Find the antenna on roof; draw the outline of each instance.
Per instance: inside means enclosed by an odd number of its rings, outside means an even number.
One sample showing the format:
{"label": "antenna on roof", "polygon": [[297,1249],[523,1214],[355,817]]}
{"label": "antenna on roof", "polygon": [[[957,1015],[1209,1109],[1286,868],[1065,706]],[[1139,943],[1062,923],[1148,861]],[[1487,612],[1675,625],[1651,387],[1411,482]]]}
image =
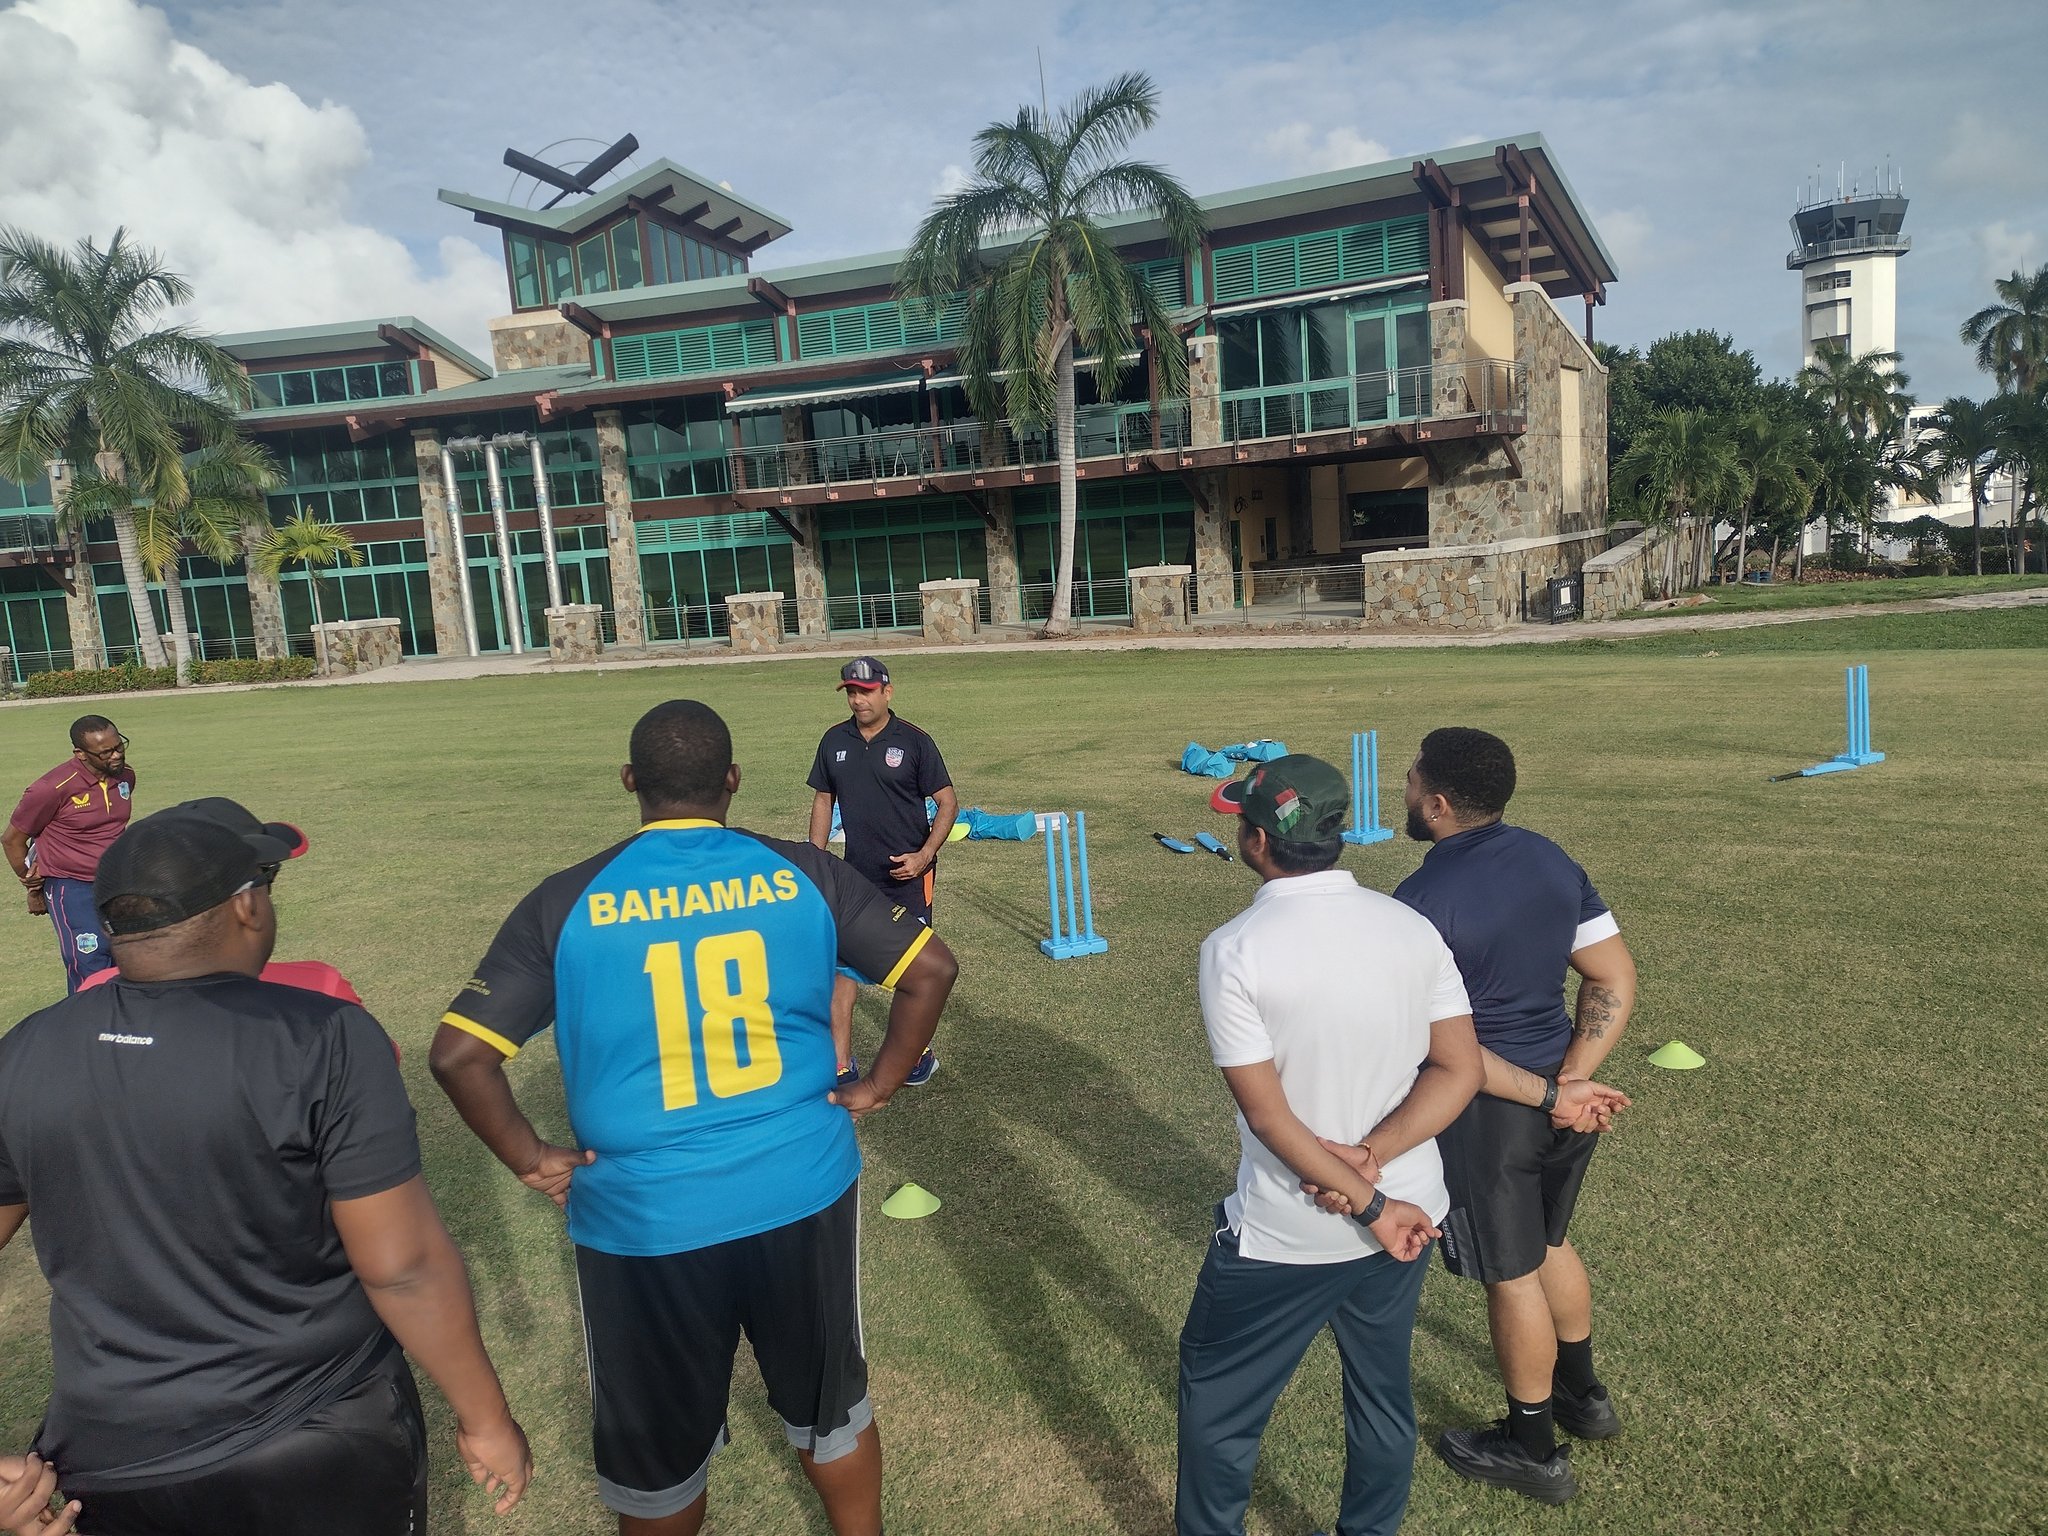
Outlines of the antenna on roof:
{"label": "antenna on roof", "polygon": [[[636,137],[629,133],[581,164],[569,162],[559,166],[549,160],[508,148],[503,155],[503,164],[538,184],[528,191],[526,206],[533,206],[532,200],[545,186],[557,189],[555,195],[540,207],[551,208],[571,194],[585,195],[594,191],[602,180],[635,153],[640,147]],[[591,139],[564,139],[544,147],[540,153],[544,156],[553,155],[566,145],[597,143]]]}

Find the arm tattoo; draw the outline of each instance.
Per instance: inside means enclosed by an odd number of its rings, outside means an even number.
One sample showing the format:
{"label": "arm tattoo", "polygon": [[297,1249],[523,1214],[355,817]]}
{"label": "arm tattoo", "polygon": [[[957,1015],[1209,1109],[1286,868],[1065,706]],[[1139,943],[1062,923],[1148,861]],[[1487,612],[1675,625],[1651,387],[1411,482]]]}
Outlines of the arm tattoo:
{"label": "arm tattoo", "polygon": [[1604,1038],[1619,1014],[1621,999],[1613,989],[1589,980],[1581,984],[1574,1034],[1579,1039],[1598,1040]]}

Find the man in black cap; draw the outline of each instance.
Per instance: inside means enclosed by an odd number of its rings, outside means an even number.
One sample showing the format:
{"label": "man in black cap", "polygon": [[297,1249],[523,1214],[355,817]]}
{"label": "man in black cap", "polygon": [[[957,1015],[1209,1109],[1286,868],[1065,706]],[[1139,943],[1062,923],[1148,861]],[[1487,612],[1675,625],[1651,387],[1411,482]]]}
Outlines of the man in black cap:
{"label": "man in black cap", "polygon": [[[815,791],[808,841],[826,849],[836,801],[845,833],[845,860],[889,900],[929,926],[933,923],[936,859],[958,814],[958,799],[941,753],[930,735],[893,713],[893,685],[887,666],[867,655],[844,664],[838,686],[845,694],[849,715],[822,737],[807,784]],[[832,1007],[832,1029],[841,1086],[849,1086],[860,1078],[850,1039],[857,978],[842,969],[836,984]],[[929,1081],[938,1063],[929,1048],[905,1083],[915,1087]],[[927,814],[927,797],[936,804],[936,814]]]}
{"label": "man in black cap", "polygon": [[530,1477],[530,1458],[479,1336],[466,1273],[422,1179],[414,1121],[386,1035],[363,1009],[313,991],[257,980],[276,939],[269,884],[305,839],[284,823],[262,823],[233,801],[182,804],[134,823],[101,858],[93,887],[121,976],[32,1015],[0,1040],[0,1243],[34,1213],[36,1254],[52,1290],[53,1389],[35,1449],[85,1507],[89,1529],[159,1535],[404,1536],[426,1529],[424,1424],[404,1351],[414,1355],[450,1401],[467,1469],[509,1511]]}

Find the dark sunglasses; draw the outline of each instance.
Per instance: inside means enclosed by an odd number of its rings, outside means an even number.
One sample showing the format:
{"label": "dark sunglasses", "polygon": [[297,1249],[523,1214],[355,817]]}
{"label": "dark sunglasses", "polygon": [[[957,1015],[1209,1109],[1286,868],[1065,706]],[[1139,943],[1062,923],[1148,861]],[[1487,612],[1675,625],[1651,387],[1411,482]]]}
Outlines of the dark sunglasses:
{"label": "dark sunglasses", "polygon": [[88,748],[80,748],[81,752],[90,757],[107,757],[126,750],[130,744],[130,738],[119,734],[116,746],[108,749],[96,750]]}

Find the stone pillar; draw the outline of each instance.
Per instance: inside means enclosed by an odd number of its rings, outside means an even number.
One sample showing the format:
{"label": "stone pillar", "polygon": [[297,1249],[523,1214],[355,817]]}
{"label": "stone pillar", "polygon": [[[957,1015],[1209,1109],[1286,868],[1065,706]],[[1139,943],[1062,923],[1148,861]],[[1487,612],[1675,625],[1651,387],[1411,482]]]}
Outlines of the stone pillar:
{"label": "stone pillar", "polygon": [[623,648],[642,648],[646,642],[640,561],[633,519],[630,481],[627,467],[626,436],[620,411],[600,410],[595,413],[606,521],[611,588],[616,626],[616,644]]}
{"label": "stone pillar", "polygon": [[595,604],[574,604],[546,609],[549,657],[552,662],[585,662],[597,660],[602,655],[601,607]]}
{"label": "stone pillar", "polygon": [[1194,513],[1194,568],[1197,578],[1196,610],[1203,613],[1231,610],[1234,599],[1234,570],[1230,534],[1232,521],[1228,493],[1228,475],[1222,472],[1207,472],[1195,476],[1199,494]]}
{"label": "stone pillar", "polygon": [[1220,336],[1189,336],[1187,343],[1189,354],[1190,446],[1197,448],[1219,446],[1222,442],[1221,405],[1221,345]]}
{"label": "stone pillar", "polygon": [[1474,409],[1465,363],[1470,356],[1469,300],[1435,301],[1428,306],[1432,369],[1431,412],[1433,416],[1461,415]]}
{"label": "stone pillar", "polygon": [[919,584],[923,638],[929,642],[943,644],[960,644],[972,640],[978,632],[978,593],[981,583],[977,578],[930,580]]}
{"label": "stone pillar", "polygon": [[792,544],[792,561],[799,636],[824,637],[829,633],[828,611],[819,532],[820,518],[816,508],[788,507],[783,513],[799,529],[800,537]]}
{"label": "stone pillar", "polygon": [[1184,630],[1189,627],[1187,586],[1194,567],[1184,565],[1163,565],[1128,570],[1132,628],[1139,633],[1158,633]]}
{"label": "stone pillar", "polygon": [[371,618],[367,619],[334,621],[314,626],[312,633],[319,671],[322,676],[353,675],[399,665],[402,660],[400,621],[395,618]]}
{"label": "stone pillar", "polygon": [[11,650],[7,647],[0,645],[0,694],[9,691],[13,686],[13,677],[10,665]]}
{"label": "stone pillar", "polygon": [[[66,590],[66,613],[74,669],[97,669],[105,665],[105,648],[84,531],[77,527],[60,533],[59,538],[72,553],[71,584]],[[72,478],[72,467],[64,461],[54,461],[47,466],[52,492],[53,507],[61,521]]]}
{"label": "stone pillar", "polygon": [[808,441],[805,412],[802,406],[783,406],[780,411],[783,444],[785,450],[781,457],[783,483],[794,485],[810,483],[813,479],[810,456],[801,446]]}
{"label": "stone pillar", "polygon": [[731,594],[723,600],[727,611],[729,642],[734,653],[753,654],[774,652],[780,647],[784,634],[782,603],[785,595],[780,592]]}
{"label": "stone pillar", "polygon": [[992,624],[1004,625],[1022,623],[1022,612],[1013,493],[1007,488],[984,491],[985,504],[994,523],[987,531],[985,541]]}
{"label": "stone pillar", "polygon": [[412,433],[427,562],[436,655],[443,657],[467,657],[468,645],[462,598],[462,584],[468,576],[464,549],[451,546],[453,540],[440,455],[442,439],[437,431],[416,428]]}

